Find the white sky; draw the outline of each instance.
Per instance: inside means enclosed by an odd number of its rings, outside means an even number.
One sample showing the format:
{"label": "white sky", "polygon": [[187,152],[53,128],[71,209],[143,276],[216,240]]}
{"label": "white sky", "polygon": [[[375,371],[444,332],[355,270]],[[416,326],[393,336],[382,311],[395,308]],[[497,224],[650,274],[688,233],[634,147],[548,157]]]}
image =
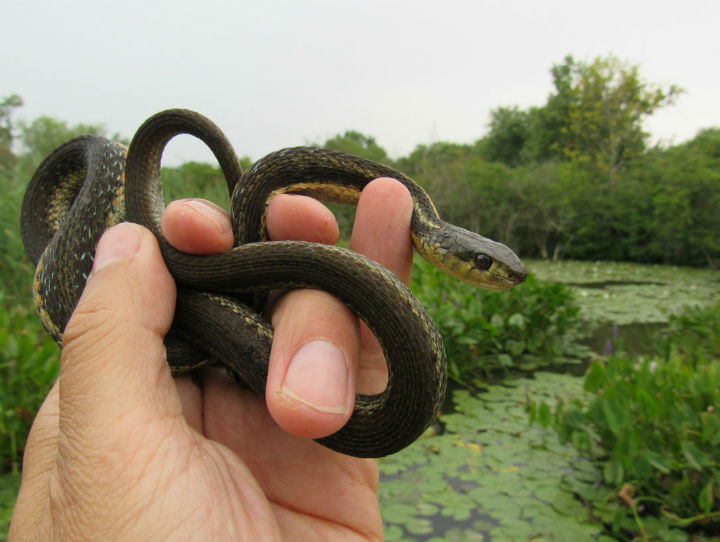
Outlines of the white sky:
{"label": "white sky", "polygon": [[[190,107],[210,117],[227,133],[239,154],[256,158],[282,147],[321,141],[350,128],[371,135],[394,157],[409,153],[417,144],[435,141],[472,142],[486,133],[490,110],[501,105],[542,105],[553,88],[549,69],[569,54],[582,61],[610,53],[639,66],[644,80],[661,85],[678,84],[687,91],[675,105],[656,113],[647,125],[655,140],[677,143],[693,137],[700,128],[720,125],[720,4],[717,0],[591,1],[478,0],[474,1],[266,0],[223,2],[216,0],[84,0],[61,1],[2,0],[0,96],[16,93],[26,102],[15,118],[30,120],[44,114],[73,123],[103,123],[110,132],[130,137],[146,117],[168,107]],[[171,144],[165,158],[167,164],[212,159],[201,146],[188,138]]]}

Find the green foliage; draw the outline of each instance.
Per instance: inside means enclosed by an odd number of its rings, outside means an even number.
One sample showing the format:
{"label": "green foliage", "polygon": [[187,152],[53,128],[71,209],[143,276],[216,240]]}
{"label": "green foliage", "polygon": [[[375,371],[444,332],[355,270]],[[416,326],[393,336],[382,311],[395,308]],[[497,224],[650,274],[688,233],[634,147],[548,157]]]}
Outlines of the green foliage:
{"label": "green foliage", "polygon": [[366,135],[354,130],[350,130],[341,135],[339,134],[325,141],[322,147],[339,151],[363,157],[376,162],[386,164],[392,164],[385,150],[376,141],[374,137]]}
{"label": "green foliage", "polygon": [[20,485],[21,478],[20,474],[5,473],[0,475],[0,541],[6,541],[8,538],[8,533],[13,511]]}
{"label": "green foliage", "polygon": [[606,361],[594,361],[585,375],[584,387],[593,396],[589,399],[579,398],[558,402],[551,422],[546,406],[535,404],[530,409],[532,418],[545,425],[553,424],[562,442],[571,442],[576,449],[599,462],[602,467],[604,483],[613,489],[626,504],[625,511],[617,511],[611,519],[615,533],[632,532],[648,537],[648,525],[654,525],[651,515],[672,526],[712,529],[720,526],[720,358],[718,354],[720,331],[720,303],[710,308],[672,317],[670,329],[663,342],[666,356],[655,356],[637,360],[623,354],[612,356]]}
{"label": "green foliage", "polygon": [[660,107],[671,103],[681,90],[673,85],[666,90],[651,87],[640,79],[638,67],[625,63],[611,55],[605,58],[599,57],[590,63],[577,62],[571,57],[567,57],[561,73],[562,84],[556,79],[557,93],[567,93],[568,110],[564,132],[565,139],[562,151],[572,160],[587,165],[606,177],[610,186],[614,187],[619,171],[630,161],[642,153],[647,133],[643,131],[642,120]]}
{"label": "green foliage", "polygon": [[461,283],[421,260],[417,260],[414,266],[411,287],[436,322],[444,339],[450,378],[465,386],[486,376],[493,370],[515,368],[530,369],[558,362],[580,353],[575,342],[579,330],[578,311],[567,288],[560,284],[542,284],[531,275],[523,285],[510,291],[496,292]]}
{"label": "green foliage", "polygon": [[0,305],[8,306],[23,301],[29,301],[31,297],[31,286],[34,269],[26,253],[20,234],[20,211],[26,185],[14,183],[11,177],[0,175],[0,227],[0,252],[3,256],[0,260],[0,277],[2,284],[0,291]]}
{"label": "green foliage", "polygon": [[22,105],[22,99],[17,95],[13,94],[3,97],[0,101],[0,175],[10,175],[15,165],[17,160],[12,148],[14,136],[13,135],[13,126],[11,117],[14,110]]}
{"label": "green foliage", "polygon": [[720,181],[720,129],[703,130],[691,141],[663,151],[654,151],[638,161],[632,173],[638,184],[644,188],[635,192],[648,202],[645,223],[649,232],[647,250],[641,257],[646,260],[652,258],[663,263],[684,261],[691,264],[707,264],[717,266],[720,262],[720,238],[716,235],[720,224],[720,192],[718,188]]}
{"label": "green foliage", "polygon": [[34,171],[45,158],[54,150],[62,144],[75,137],[88,134],[94,134],[104,136],[106,131],[104,127],[98,124],[77,124],[70,126],[64,121],[45,116],[40,116],[29,123],[25,122],[18,122],[19,134],[18,139],[22,148],[20,156],[20,165],[23,177],[27,177],[26,184]]}
{"label": "green foliage", "polygon": [[667,149],[647,149],[643,120],[659,108],[671,103],[680,91],[677,87],[658,88],[642,80],[638,67],[609,56],[597,58],[588,64],[569,57],[551,69],[555,88],[545,105],[527,110],[504,106],[492,110],[489,134],[472,145],[445,143],[419,146],[409,157],[398,159],[398,167],[419,181],[429,191],[444,219],[512,245],[527,257],[645,261],[691,265],[717,265],[720,261],[720,241],[716,233],[720,227],[720,203],[718,153],[720,139],[715,129],[703,131],[695,141]]}
{"label": "green foliage", "polygon": [[529,112],[520,110],[516,105],[512,107],[499,107],[491,111],[490,130],[486,138],[478,142],[482,155],[486,160],[500,162],[510,166],[519,165],[523,160],[524,150],[530,138],[531,124]]}
{"label": "green foliage", "polygon": [[720,301],[711,306],[690,308],[670,316],[668,328],[661,336],[659,349],[666,359],[676,356],[680,356],[694,364],[700,363],[701,359],[711,359],[720,360]]}
{"label": "green foliage", "polygon": [[202,198],[207,199],[229,210],[229,202],[230,198],[225,180],[219,166],[210,164],[194,162],[188,162],[176,167],[166,167],[162,168],[161,176],[163,181],[163,193],[166,204],[172,201],[183,198]]}
{"label": "green foliage", "polygon": [[46,334],[36,314],[29,309],[30,304],[28,300],[28,309],[16,308],[11,310],[5,309],[0,303],[0,472],[18,472],[20,467],[28,433],[34,417],[58,374],[59,368],[59,349],[53,340]]}
{"label": "green foliage", "polygon": [[[374,137],[366,135],[354,130],[349,130],[328,139],[322,144],[318,146],[362,157],[382,164],[393,165],[384,148],[377,143]],[[326,203],[336,217],[342,239],[349,240],[355,215],[355,207],[334,203]]]}

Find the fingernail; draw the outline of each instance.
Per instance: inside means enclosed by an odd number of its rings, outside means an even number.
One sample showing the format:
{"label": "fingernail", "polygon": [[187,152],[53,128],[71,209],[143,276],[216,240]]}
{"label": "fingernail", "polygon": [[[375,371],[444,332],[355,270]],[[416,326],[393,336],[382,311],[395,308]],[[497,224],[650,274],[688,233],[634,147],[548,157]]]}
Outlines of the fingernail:
{"label": "fingernail", "polygon": [[119,260],[130,258],[138,252],[141,242],[141,233],[137,226],[127,223],[122,223],[106,231],[101,238],[96,249],[92,271],[96,272],[110,264]]}
{"label": "fingernail", "polygon": [[193,212],[208,220],[222,233],[226,231],[228,222],[227,215],[223,212],[221,208],[211,203],[206,201],[189,199],[183,202],[186,207]]}
{"label": "fingernail", "polygon": [[284,380],[280,393],[296,401],[322,412],[343,413],[347,412],[348,407],[347,400],[348,364],[342,351],[334,345],[326,341],[316,340],[306,344],[299,349],[291,361]]}

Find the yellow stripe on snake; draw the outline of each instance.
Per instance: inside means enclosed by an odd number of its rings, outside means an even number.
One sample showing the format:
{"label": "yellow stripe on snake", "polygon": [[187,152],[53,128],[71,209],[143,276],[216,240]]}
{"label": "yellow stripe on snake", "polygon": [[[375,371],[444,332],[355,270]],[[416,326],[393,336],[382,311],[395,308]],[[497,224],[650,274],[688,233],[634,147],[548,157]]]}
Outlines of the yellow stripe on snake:
{"label": "yellow stripe on snake", "polygon": [[[354,202],[365,185],[377,177],[393,177],[408,187],[414,202],[411,229],[415,248],[424,258],[457,278],[489,288],[506,289],[523,282],[527,270],[517,256],[504,245],[442,221],[426,193],[409,178],[391,168],[357,157],[324,149],[305,147],[285,149],[267,155],[243,174],[231,144],[216,125],[199,114],[184,110],[168,110],[151,117],[139,128],[127,151],[120,145],[92,135],[72,140],[52,153],[39,168],[30,183],[23,204],[21,223],[26,251],[36,266],[34,300],[44,325],[58,342],[84,288],[99,237],[109,227],[125,219],[145,226],[156,235],[165,261],[179,288],[174,324],[165,340],[170,367],[177,373],[208,363],[224,365],[237,380],[258,394],[264,395],[272,331],[268,322],[247,304],[276,288],[312,288],[325,290],[343,301],[367,324],[381,343],[388,365],[388,383],[383,393],[357,396],[353,416],[341,430],[317,441],[337,451],[360,457],[379,457],[396,452],[416,440],[435,419],[445,394],[446,362],[442,340],[433,321],[409,289],[389,271],[359,254],[339,247],[299,241],[267,241],[265,215],[270,198],[282,192],[299,192],[327,200]],[[182,253],[171,246],[161,233],[160,218],[164,208],[160,172],[161,156],[168,141],[178,134],[192,134],[209,146],[218,161],[230,191],[235,248],[221,254],[201,256]]]}

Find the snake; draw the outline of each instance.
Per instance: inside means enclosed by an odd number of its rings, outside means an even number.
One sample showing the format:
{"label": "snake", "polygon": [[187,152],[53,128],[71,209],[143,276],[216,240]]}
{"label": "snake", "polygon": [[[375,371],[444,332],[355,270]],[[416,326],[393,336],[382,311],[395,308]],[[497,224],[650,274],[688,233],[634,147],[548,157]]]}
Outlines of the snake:
{"label": "snake", "polygon": [[[407,286],[385,268],[362,255],[342,247],[302,241],[269,241],[265,222],[269,201],[279,193],[299,193],[327,201],[355,204],[364,186],[378,177],[391,177],[402,183],[412,195],[411,238],[418,254],[457,279],[492,289],[507,289],[523,282],[527,268],[508,246],[441,220],[431,199],[417,183],[389,166],[338,151],[314,147],[292,147],[268,154],[243,172],[232,144],[216,124],[196,111],[170,109],[153,115],[140,126],[128,147],[93,134],[72,139],[47,156],[29,182],[22,205],[21,232],[26,251],[35,266],[33,300],[42,323],[52,337],[62,346],[62,333],[77,304],[91,269],[97,242],[104,231],[124,220],[146,226],[156,237],[165,262],[179,290],[173,322],[165,341],[168,363],[174,375],[209,365],[224,366],[241,385],[264,397],[273,329],[259,306],[270,290],[293,288],[321,289],[340,299],[369,327],[381,345],[388,367],[387,385],[381,393],[356,395],[354,409],[347,423],[337,432],[315,440],[334,451],[357,457],[380,457],[395,453],[417,440],[435,420],[443,402],[447,383],[447,364],[442,338],[435,323]],[[163,236],[160,220],[164,208],[161,160],[166,144],[179,133],[193,135],[209,147],[218,162],[230,194],[231,219],[235,242],[232,249],[214,255],[191,255],[175,249]]]}

